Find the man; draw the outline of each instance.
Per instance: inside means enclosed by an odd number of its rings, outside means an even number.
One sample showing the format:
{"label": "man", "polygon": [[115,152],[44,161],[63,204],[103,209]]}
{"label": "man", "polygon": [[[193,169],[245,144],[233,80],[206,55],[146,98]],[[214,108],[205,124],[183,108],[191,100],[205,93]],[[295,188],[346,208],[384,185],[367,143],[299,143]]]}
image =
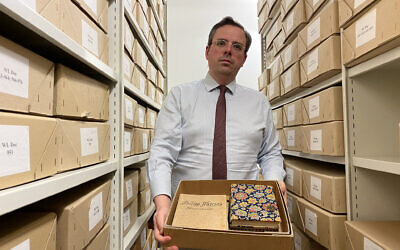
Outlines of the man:
{"label": "man", "polygon": [[172,88],[165,101],[157,119],[155,135],[151,148],[148,163],[148,174],[156,208],[154,216],[154,231],[156,240],[163,244],[169,243],[171,237],[163,235],[163,226],[170,207],[171,198],[175,192],[180,180],[197,179],[258,179],[258,171],[257,162],[260,166],[264,179],[273,180],[278,180],[282,191],[286,196],[286,190],[283,181],[285,174],[278,136],[273,124],[270,105],[265,96],[259,92],[236,84],[235,77],[246,60],[248,50],[251,43],[251,36],[242,26],[230,17],[226,17],[215,25],[210,32],[205,54],[209,67],[208,73],[203,80],[183,84]]}

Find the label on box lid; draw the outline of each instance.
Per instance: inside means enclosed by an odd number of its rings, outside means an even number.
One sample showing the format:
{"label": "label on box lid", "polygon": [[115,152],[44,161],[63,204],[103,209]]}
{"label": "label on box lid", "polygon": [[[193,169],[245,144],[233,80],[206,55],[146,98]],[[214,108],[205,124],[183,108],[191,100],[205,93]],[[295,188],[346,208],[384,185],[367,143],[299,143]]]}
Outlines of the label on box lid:
{"label": "label on box lid", "polygon": [[294,244],[295,250],[301,250],[301,241],[302,241],[301,237],[296,230],[294,233]]}
{"label": "label on box lid", "polygon": [[293,28],[294,18],[294,12],[295,11],[291,12],[287,18],[286,25],[286,32],[288,32]]}
{"label": "label on box lid", "polygon": [[97,128],[80,128],[81,146],[81,156],[85,156],[98,153],[99,152],[98,139],[98,133]]}
{"label": "label on box lid", "polygon": [[123,60],[123,68],[124,74],[130,78],[131,74],[130,60],[127,55],[124,55]]}
{"label": "label on box lid", "polygon": [[5,125],[0,125],[0,177],[12,175],[25,172],[30,171],[30,137],[29,126]]}
{"label": "label on box lid", "polygon": [[133,120],[133,106],[132,101],[127,98],[125,98],[125,111],[126,109],[125,115],[126,119],[131,120]]}
{"label": "label on box lid", "polygon": [[89,211],[89,231],[90,231],[102,220],[103,216],[103,207],[102,196],[102,192],[100,192],[95,196],[91,199],[91,201]]}
{"label": "label on box lid", "polygon": [[356,29],[355,33],[356,37],[356,48],[360,47],[361,46],[370,41],[376,37],[376,8],[365,15],[356,22]]}
{"label": "label on box lid", "polygon": [[152,113],[150,115],[150,122],[152,127],[156,126],[155,125],[155,115],[156,114]]}
{"label": "label on box lid", "polygon": [[290,62],[292,58],[292,44],[288,45],[284,53],[284,65],[288,65]]}
{"label": "label on box lid", "polygon": [[139,123],[143,125],[144,125],[144,112],[143,108],[139,107],[138,112],[139,110]]}
{"label": "label on box lid", "polygon": [[292,168],[286,167],[286,171],[287,175],[286,178],[286,182],[288,185],[293,186],[294,182],[294,170]]}
{"label": "label on box lid", "polygon": [[319,102],[319,96],[317,96],[309,100],[309,118],[311,119],[319,116],[319,111],[320,107]]}
{"label": "label on box lid", "polygon": [[287,206],[289,214],[292,215],[293,209],[293,200],[291,196],[287,196]]}
{"label": "label on box lid", "polygon": [[310,133],[310,149],[313,151],[322,151],[322,130],[312,130]]}
{"label": "label on box lid", "polygon": [[123,231],[126,231],[130,224],[130,209],[131,208],[127,207],[124,212],[123,215]]}
{"label": "label on box lid", "polygon": [[94,54],[98,57],[99,56],[98,49],[98,35],[96,31],[88,24],[83,20],[82,21],[82,46],[84,47]]}
{"label": "label on box lid", "polygon": [[384,250],[383,248],[379,246],[368,238],[366,237],[364,237],[364,250]]}
{"label": "label on box lid", "polygon": [[24,98],[29,98],[29,59],[18,54],[0,45],[0,92]]}
{"label": "label on box lid", "polygon": [[320,38],[320,17],[318,17],[312,24],[311,23],[307,29],[307,46],[308,46],[315,41]]}
{"label": "label on box lid", "polygon": [[273,122],[276,128],[277,124],[277,112],[275,111],[276,112],[272,112],[273,118]]}
{"label": "label on box lid", "polygon": [[362,4],[366,1],[364,0],[355,0],[354,3],[354,9],[356,9]]}
{"label": "label on box lid", "polygon": [[143,145],[142,143],[143,150],[147,150],[148,148],[148,135],[146,133],[142,134]]}
{"label": "label on box lid", "polygon": [[30,250],[30,240],[29,238],[27,239],[21,243],[14,247],[9,250]]}
{"label": "label on box lid", "polygon": [[91,10],[97,15],[97,0],[84,0],[84,1]]}
{"label": "label on box lid", "polygon": [[130,178],[129,180],[127,180],[125,184],[126,186],[126,190],[127,200],[128,200],[133,197],[133,194],[132,181]]}
{"label": "label on box lid", "polygon": [[290,122],[295,120],[295,104],[292,104],[288,106],[288,121]]}
{"label": "label on box lid", "polygon": [[130,152],[131,148],[131,133],[129,132],[124,131],[124,153]]}
{"label": "label on box lid", "polygon": [[141,76],[140,79],[140,91],[143,93],[145,93],[145,87],[146,83],[144,77]]}
{"label": "label on box lid", "polygon": [[305,228],[315,235],[316,236],[318,236],[318,230],[317,232],[318,226],[318,218],[316,214],[316,213],[313,212],[306,208],[305,209]]}
{"label": "label on box lid", "polygon": [[295,146],[295,130],[288,130],[287,141],[287,145],[292,147]]}
{"label": "label on box lid", "polygon": [[22,4],[23,3],[33,10],[36,11],[36,1],[30,0],[22,0]]}
{"label": "label on box lid", "polygon": [[321,179],[314,176],[311,176],[310,181],[310,195],[315,198],[319,200],[321,200],[321,191],[322,187],[321,183]]}
{"label": "label on box lid", "polygon": [[319,49],[317,46],[309,55],[309,57],[307,63],[307,75],[309,75],[315,71],[318,67],[318,58],[319,52],[318,54]]}

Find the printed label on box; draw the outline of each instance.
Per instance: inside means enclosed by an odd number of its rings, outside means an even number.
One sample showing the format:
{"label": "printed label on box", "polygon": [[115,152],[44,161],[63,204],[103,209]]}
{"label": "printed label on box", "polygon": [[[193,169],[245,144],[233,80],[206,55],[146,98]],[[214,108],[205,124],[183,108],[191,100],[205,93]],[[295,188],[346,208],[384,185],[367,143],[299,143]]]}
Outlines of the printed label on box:
{"label": "printed label on box", "polygon": [[124,153],[126,153],[130,152],[131,148],[131,133],[129,132],[124,131]]}
{"label": "printed label on box", "polygon": [[319,53],[318,52],[318,47],[312,51],[309,56],[307,63],[307,75],[309,75],[315,71],[318,67],[318,57]]}
{"label": "printed label on box", "polygon": [[316,236],[318,236],[318,232],[317,230],[318,224],[318,219],[316,213],[313,212],[306,208],[305,209],[305,226],[307,230],[308,230]]}
{"label": "printed label on box", "polygon": [[126,209],[123,214],[123,231],[126,231],[130,224],[130,209],[129,207],[127,208]]}
{"label": "printed label on box", "polygon": [[98,139],[98,133],[97,128],[80,128],[81,146],[81,156],[85,156],[98,153],[99,152]]}
{"label": "printed label on box", "polygon": [[292,74],[291,70],[289,71],[287,71],[285,75],[284,86],[286,92],[291,86],[292,84]]}
{"label": "printed label on box", "polygon": [[126,119],[131,120],[133,120],[133,106],[132,101],[127,98],[125,98],[125,112],[126,110],[125,115]]}
{"label": "printed label on box", "polygon": [[11,250],[30,250],[30,240],[28,237],[28,239],[24,241],[16,246],[10,249]]}
{"label": "printed label on box", "polygon": [[310,133],[310,147],[311,151],[322,151],[322,130],[312,130]]}
{"label": "printed label on box", "polygon": [[292,58],[292,44],[290,44],[286,49],[284,55],[284,64],[285,66],[289,64]]}
{"label": "printed label on box", "polygon": [[12,175],[25,172],[30,171],[30,139],[29,126],[0,125],[0,177]]}
{"label": "printed label on box", "polygon": [[131,74],[130,60],[127,55],[124,55],[123,60],[123,66],[124,74],[128,77],[130,78]]}
{"label": "printed label on box", "polygon": [[295,250],[301,250],[301,237],[298,233],[298,232],[295,231],[294,234],[294,238]]}
{"label": "printed label on box", "polygon": [[155,126],[155,114],[153,113],[150,114],[150,120],[152,128],[153,127]]}
{"label": "printed label on box", "polygon": [[126,180],[125,186],[126,184],[126,188],[127,200],[128,200],[133,197],[133,190],[132,185],[132,181],[131,179],[127,181]]}
{"label": "printed label on box", "polygon": [[384,250],[384,249],[376,244],[366,237],[364,237],[364,250]]}
{"label": "printed label on box", "polygon": [[24,98],[29,98],[29,59],[18,54],[0,45],[0,92]]}
{"label": "printed label on box", "polygon": [[295,130],[290,130],[288,131],[287,140],[287,145],[291,147],[294,147],[295,145]]}
{"label": "printed label on box", "polygon": [[36,0],[32,1],[34,0],[22,0],[22,4],[23,3],[33,10],[36,11]]}
{"label": "printed label on box", "polygon": [[140,80],[140,91],[143,93],[145,93],[145,84],[146,84],[145,80],[141,75]]}
{"label": "printed label on box", "polygon": [[90,205],[89,212],[89,231],[90,231],[102,220],[103,216],[103,208],[102,195],[102,191],[92,198]]}
{"label": "printed label on box", "polygon": [[132,39],[133,41],[132,33],[131,33],[129,25],[126,22],[125,25],[125,45],[126,45],[129,52],[130,53],[131,53],[133,48],[132,49],[133,44]]}
{"label": "printed label on box", "polygon": [[287,205],[289,214],[291,215],[293,211],[293,200],[291,196],[287,196]]}
{"label": "printed label on box", "polygon": [[321,179],[313,176],[311,176],[310,181],[310,195],[315,198],[319,200],[321,200],[321,191],[322,187],[321,183]]}
{"label": "printed label on box", "polygon": [[97,15],[97,0],[84,0],[84,1],[93,12]]}
{"label": "printed label on box", "polygon": [[288,122],[294,121],[295,119],[295,104],[292,104],[288,106]]}
{"label": "printed label on box", "polygon": [[142,143],[143,149],[144,150],[146,151],[148,148],[148,136],[145,132],[143,135],[142,133],[143,145]]}
{"label": "printed label on box", "polygon": [[294,16],[294,12],[292,12],[287,18],[286,28],[286,32],[292,31],[290,30],[293,28]]}
{"label": "printed label on box", "polygon": [[144,125],[144,110],[141,108],[138,109],[139,113],[139,123],[142,125]]}
{"label": "printed label on box", "polygon": [[356,9],[362,4],[366,1],[364,0],[355,0],[354,3],[354,9]]}
{"label": "printed label on box", "polygon": [[311,119],[319,116],[319,96],[317,96],[309,100],[309,118]]}
{"label": "printed label on box", "polygon": [[275,110],[273,113],[272,111],[273,118],[273,122],[276,128],[277,124],[277,113]]}
{"label": "printed label on box", "polygon": [[92,28],[91,28],[89,24],[87,24],[83,19],[82,22],[82,43],[83,47],[84,47],[97,56],[98,56],[98,35],[96,31]]}
{"label": "printed label on box", "polygon": [[286,171],[287,175],[286,178],[286,182],[288,185],[293,186],[294,182],[294,170],[291,168],[286,167]]}
{"label": "printed label on box", "polygon": [[318,17],[307,29],[307,46],[308,46],[315,41],[320,38],[320,18]]}
{"label": "printed label on box", "polygon": [[361,46],[370,41],[376,37],[376,8],[361,18],[356,22],[356,48],[360,47]]}

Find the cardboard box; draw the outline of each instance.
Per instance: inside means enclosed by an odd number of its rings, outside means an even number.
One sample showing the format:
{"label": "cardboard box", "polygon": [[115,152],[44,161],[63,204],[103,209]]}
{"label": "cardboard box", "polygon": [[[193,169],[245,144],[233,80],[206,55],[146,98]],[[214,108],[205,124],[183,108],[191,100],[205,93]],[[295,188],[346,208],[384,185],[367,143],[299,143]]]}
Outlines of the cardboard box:
{"label": "cardboard box", "polygon": [[342,86],[335,86],[329,88],[310,96],[303,99],[302,101],[302,105],[303,123],[306,124],[318,123],[323,122],[343,120],[343,109]]}
{"label": "cardboard box", "polygon": [[301,198],[299,198],[298,203],[300,211],[300,215],[304,224],[305,233],[310,237],[319,243],[323,246],[329,249],[336,250],[341,250],[345,249],[345,232],[344,223],[346,219],[346,215],[336,215],[328,212],[320,208]]}
{"label": "cardboard box", "polygon": [[154,129],[150,129],[150,143],[151,145],[155,136],[155,130]]}
{"label": "cardboard box", "polygon": [[132,98],[126,94],[124,94],[124,125],[129,126],[133,126],[134,124],[135,117],[134,116],[136,112],[136,109],[137,101]]}
{"label": "cardboard box", "polygon": [[268,15],[269,9],[266,7],[265,2],[266,2],[265,0],[263,7],[260,12],[258,16],[258,31],[261,32],[261,31],[269,19]]}
{"label": "cardboard box", "polygon": [[326,248],[325,248],[315,241],[304,234],[302,230],[301,230],[295,225],[293,225],[294,237],[294,249],[297,250],[326,250]]}
{"label": "cardboard box", "polygon": [[136,39],[134,42],[134,55],[133,57],[134,61],[140,68],[143,72],[146,72],[148,60],[147,56],[144,50],[141,46],[138,40]]}
{"label": "cardboard box", "polygon": [[109,118],[109,104],[110,86],[71,69],[61,64],[57,64],[55,72],[54,99],[54,114],[61,117],[71,117],[94,120],[107,121]]}
{"label": "cardboard box", "polygon": [[293,41],[286,46],[281,54],[283,72],[284,71],[286,70],[296,62],[297,62],[299,58],[298,55],[298,41],[297,36]]}
{"label": "cardboard box", "polygon": [[157,74],[158,76],[157,87],[164,93],[168,92],[167,91],[166,80],[160,71],[159,70]]}
{"label": "cardboard box", "polygon": [[369,249],[396,249],[399,247],[400,243],[399,233],[400,229],[400,221],[345,221],[345,227],[347,235],[346,239],[349,246],[348,250]]}
{"label": "cardboard box", "polygon": [[132,82],[134,85],[142,94],[147,95],[147,87],[148,89],[147,83],[147,79],[145,75],[138,66],[135,65],[134,71],[133,74],[133,82]]}
{"label": "cardboard box", "polygon": [[134,56],[134,49],[133,51],[135,39],[131,28],[126,18],[124,18],[124,27],[123,25],[124,33],[124,47],[127,52],[128,52],[129,56],[133,58]]}
{"label": "cardboard box", "polygon": [[147,175],[147,169],[145,164],[144,164],[136,166],[139,168],[139,191],[142,191],[148,188],[150,185],[149,186],[149,181]]}
{"label": "cardboard box", "polygon": [[302,126],[296,126],[292,127],[286,127],[282,130],[284,130],[285,138],[287,139],[286,144],[288,150],[297,151],[302,151],[303,145],[304,144],[303,139],[304,141],[302,130]]}
{"label": "cardboard box", "polygon": [[282,61],[280,56],[279,54],[269,66],[270,72],[269,71],[270,82],[271,82],[278,77],[279,77],[282,72],[283,67],[282,65]]}
{"label": "cardboard box", "polygon": [[147,106],[146,113],[146,128],[153,129],[155,128],[155,124],[157,116],[157,112],[153,110],[148,107]]}
{"label": "cardboard box", "polygon": [[280,77],[278,77],[276,78],[270,82],[270,83],[267,87],[268,100],[271,102],[279,97],[280,97],[280,88],[281,84],[280,81]]}
{"label": "cardboard box", "polygon": [[280,108],[279,108],[272,110],[272,113],[274,125],[276,129],[282,129],[283,127],[283,111],[281,106]]}
{"label": "cardboard box", "polygon": [[400,0],[392,0],[388,1],[378,1],[373,5],[370,6],[367,11],[361,14],[353,21],[355,22],[343,31],[343,61],[344,65],[350,67],[376,56],[399,45],[400,29]]}
{"label": "cardboard box", "polygon": [[34,113],[48,115],[53,115],[53,99],[54,77],[54,64],[50,61],[36,54],[1,36],[0,37],[0,59],[2,62],[2,68],[0,72],[0,109],[16,111],[28,113]]}
{"label": "cardboard box", "polygon": [[284,0],[280,2],[280,12],[283,19],[286,17],[289,12],[295,5],[298,1],[299,0]]}
{"label": "cardboard box", "polygon": [[[150,31],[150,27],[147,21],[147,15],[146,17],[147,11],[147,9],[143,10],[144,9],[137,9],[137,13],[136,19],[139,26],[144,35],[145,38],[147,39],[149,35]],[[146,9],[147,7],[147,2],[145,5],[141,5],[141,7],[145,6]],[[138,1],[137,4],[139,3]]]}
{"label": "cardboard box", "polygon": [[271,48],[267,50],[266,48],[265,59],[265,63],[266,65],[270,65],[273,62],[274,58],[273,52],[274,52],[272,48]]}
{"label": "cardboard box", "polygon": [[109,224],[106,223],[104,226],[96,236],[89,244],[85,249],[86,250],[109,250],[110,248],[110,228]]}
{"label": "cardboard box", "polygon": [[62,172],[73,169],[109,160],[110,152],[110,128],[109,124],[96,122],[86,122],[57,119],[57,132],[56,130],[58,144],[57,172]]}
{"label": "cardboard box", "polygon": [[[170,235],[172,239],[170,244],[185,248],[218,249],[259,249],[268,245],[270,250],[278,249],[280,250],[293,248],[293,234],[286,207],[284,203],[282,195],[276,181],[264,181],[246,180],[245,183],[252,184],[265,184],[272,185],[274,189],[282,222],[281,223],[281,232],[258,232],[234,230],[204,230],[180,228],[172,226],[173,217],[180,194],[230,195],[230,185],[239,182],[238,180],[202,180],[198,181],[181,181],[171,205],[171,208],[164,226],[164,231],[165,235]],[[244,182],[241,179],[240,183]]]}
{"label": "cardboard box", "polygon": [[154,101],[156,101],[156,86],[154,86],[154,85],[151,81],[147,81],[147,91],[146,95],[152,99]]}
{"label": "cardboard box", "polygon": [[156,84],[157,75],[157,71],[153,64],[150,61],[147,65],[146,72],[147,76],[150,81],[152,81],[153,84]]}
{"label": "cardboard box", "polygon": [[0,217],[0,235],[0,243],[1,249],[41,249],[56,250],[56,227],[57,219],[55,213],[41,213],[19,212],[14,212]]}
{"label": "cardboard box", "polygon": [[298,202],[299,197],[296,195],[289,191],[287,193],[287,202],[288,212],[290,216],[291,222],[303,231],[304,231],[304,227],[302,219],[300,215],[300,212]]}
{"label": "cardboard box", "polygon": [[140,154],[148,152],[150,148],[150,131],[147,129],[138,128],[134,128],[134,154]]}
{"label": "cardboard box", "polygon": [[339,14],[339,26],[342,27],[347,27],[354,20],[357,15],[372,3],[377,2],[374,0],[361,0],[363,1],[355,0],[339,0],[338,4]]}
{"label": "cardboard box", "polygon": [[136,110],[134,116],[134,124],[133,122],[134,127],[136,127],[145,128],[147,123],[146,122],[146,107],[143,106],[139,104],[136,105]]}
{"label": "cardboard box", "polygon": [[60,1],[58,0],[31,0],[27,1],[19,1],[22,3],[26,5],[46,19],[57,27],[59,27],[60,22],[59,11],[60,5]]}
{"label": "cardboard box", "polygon": [[257,16],[260,16],[261,12],[264,8],[265,6],[266,0],[258,0],[257,3]]}
{"label": "cardboard box", "polygon": [[127,206],[123,211],[123,216],[122,220],[123,224],[123,235],[125,236],[129,231],[132,227],[136,221],[138,216],[138,198],[137,195],[133,201],[129,204]]}
{"label": "cardboard box", "polygon": [[282,149],[286,150],[287,148],[287,139],[283,129],[277,129],[279,141]]}
{"label": "cardboard box", "polygon": [[134,154],[134,128],[129,127],[125,126],[124,129],[124,133],[123,138],[124,142],[123,143],[124,157],[126,157],[130,156]]}
{"label": "cardboard box", "polygon": [[123,73],[123,79],[127,81],[131,84],[134,85],[134,73],[135,67],[134,63],[126,50],[124,50],[123,57],[122,67]]}
{"label": "cardboard box", "polygon": [[287,97],[295,94],[305,89],[301,87],[300,76],[300,65],[298,61],[297,61],[286,71],[280,76],[281,82],[281,89],[280,87],[281,92],[281,96],[285,96]]}
{"label": "cardboard box", "polygon": [[89,17],[95,21],[98,26],[106,33],[107,33],[108,29],[108,1],[106,0],[89,1],[85,0],[73,0]]}
{"label": "cardboard box", "polygon": [[164,101],[165,97],[161,90],[157,89],[156,90],[156,102],[160,105],[162,105]]}
{"label": "cardboard box", "polygon": [[340,56],[341,52],[340,46],[340,36],[336,35],[333,35],[323,42],[318,46],[306,54],[300,61],[301,86],[311,86],[316,84],[324,80],[328,79],[337,74],[341,72],[341,60]]}
{"label": "cardboard box", "polygon": [[273,41],[273,45],[272,47],[274,56],[278,56],[276,55],[283,49],[285,44],[284,42],[286,38],[285,34],[282,29],[278,34]]}
{"label": "cardboard box", "polygon": [[258,81],[258,89],[261,90],[265,88],[269,83],[269,78],[270,80],[269,75],[270,72],[269,68],[267,68],[261,73],[263,74],[259,76]]}
{"label": "cardboard box", "polygon": [[139,190],[139,172],[138,170],[130,169],[124,169],[124,173],[123,194],[123,207],[125,208],[129,204],[135,199],[137,199],[138,194]]}
{"label": "cardboard box", "polygon": [[339,34],[340,33],[338,21],[338,4],[337,0],[333,0],[324,7],[304,28],[299,32],[298,37],[298,49],[299,57],[301,57],[307,52],[314,48],[329,37],[335,34]]}
{"label": "cardboard box", "polygon": [[340,156],[344,156],[344,126],[343,121],[334,121],[330,122],[312,125],[303,126],[304,138],[304,145],[303,152],[308,153],[321,155]]}
{"label": "cardboard box", "polygon": [[302,184],[303,180],[303,170],[308,168],[307,164],[308,163],[299,159],[289,157],[285,157],[284,164],[286,172],[287,176],[286,174],[285,182],[287,190],[288,190],[301,197],[303,196],[303,189]]}
{"label": "cardboard box", "polygon": [[282,27],[282,18],[279,16],[272,25],[269,31],[266,35],[265,41],[266,43],[266,50],[272,49],[272,43],[275,38],[278,34]]}
{"label": "cardboard box", "polygon": [[266,3],[266,7],[268,11],[268,18],[271,19],[276,16],[280,9],[279,6],[278,0],[267,0]]}
{"label": "cardboard box", "polygon": [[57,152],[56,119],[34,116],[10,113],[0,112],[0,163],[1,167],[0,182],[0,189],[11,187],[20,184],[43,178],[55,174],[57,170],[56,166]]}
{"label": "cardboard box", "polygon": [[299,99],[295,101],[290,103],[283,106],[283,123],[284,127],[301,125],[303,124],[302,107],[302,99]]}
{"label": "cardboard box", "polygon": [[311,12],[311,18],[319,13],[323,7],[327,4],[333,0],[305,0],[305,4],[310,8]]}
{"label": "cardboard box", "polygon": [[138,199],[138,214],[139,216],[145,213],[148,208],[150,207],[151,203],[151,192],[149,187],[148,187],[144,190],[139,192]]}
{"label": "cardboard box", "polygon": [[295,5],[289,12],[285,18],[282,22],[282,27],[284,34],[285,32],[286,41],[291,41],[296,37],[298,32],[306,25],[308,21],[311,16],[311,11],[308,5],[305,4],[305,0],[299,0]]}

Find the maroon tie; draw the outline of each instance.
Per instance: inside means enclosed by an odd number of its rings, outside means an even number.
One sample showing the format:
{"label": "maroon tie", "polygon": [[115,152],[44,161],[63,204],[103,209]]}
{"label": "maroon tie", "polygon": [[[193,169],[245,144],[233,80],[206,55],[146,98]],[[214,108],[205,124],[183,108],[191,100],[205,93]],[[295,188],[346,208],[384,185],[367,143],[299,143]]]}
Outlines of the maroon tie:
{"label": "maroon tie", "polygon": [[220,94],[217,103],[216,108],[215,125],[213,145],[213,153],[212,162],[213,166],[212,173],[212,179],[226,179],[227,177],[226,149],[226,102],[225,98],[226,86],[224,85],[220,85]]}

